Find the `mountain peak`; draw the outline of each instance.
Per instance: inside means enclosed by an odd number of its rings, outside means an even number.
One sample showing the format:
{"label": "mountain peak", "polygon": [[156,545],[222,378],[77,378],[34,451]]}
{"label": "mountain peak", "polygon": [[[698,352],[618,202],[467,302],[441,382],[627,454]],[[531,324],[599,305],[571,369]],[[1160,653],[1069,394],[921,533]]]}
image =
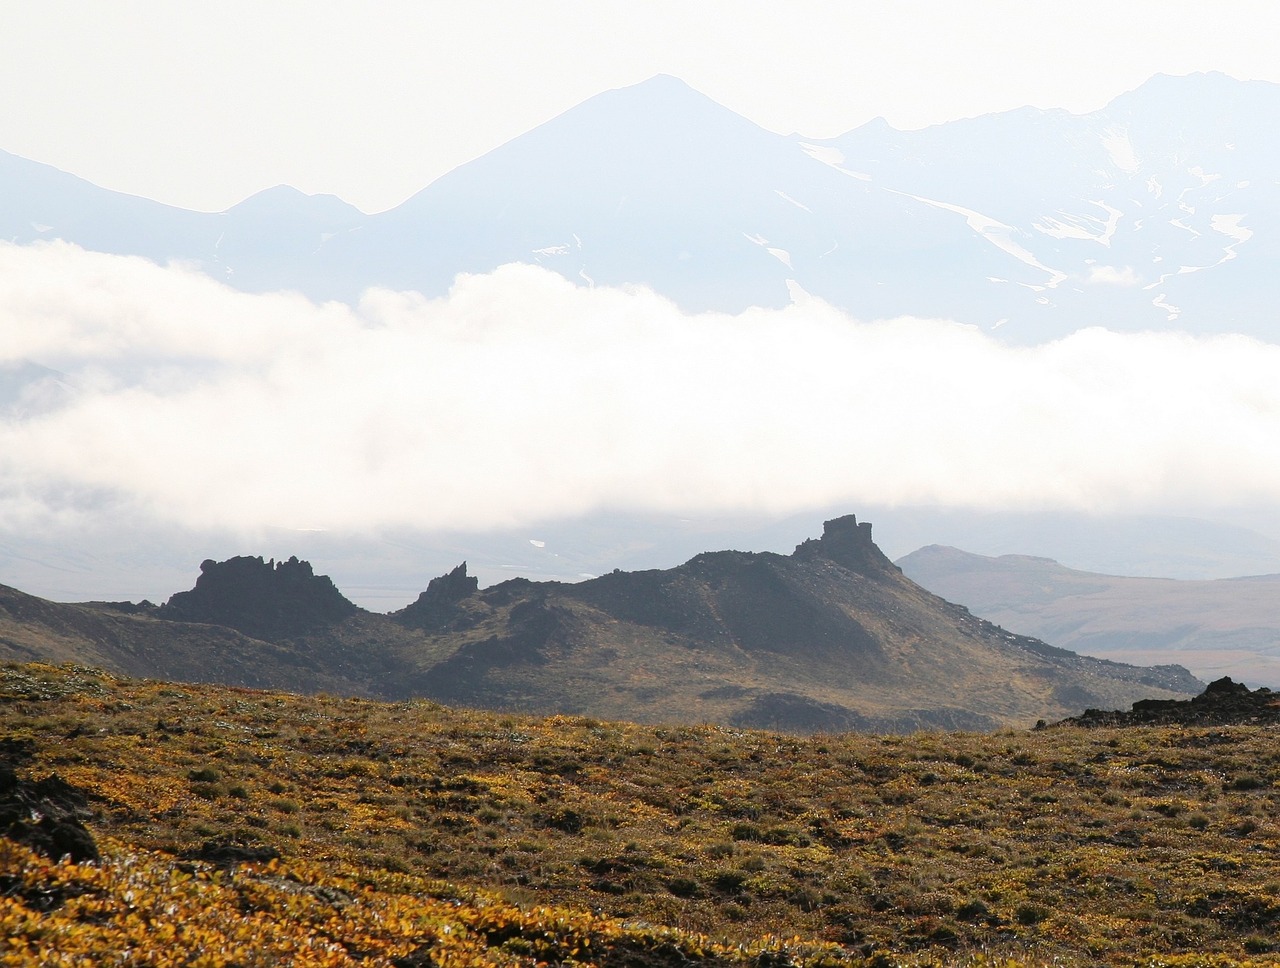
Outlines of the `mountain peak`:
{"label": "mountain peak", "polygon": [[464,561],[447,574],[434,578],[415,601],[392,616],[405,626],[426,629],[443,629],[458,613],[458,604],[478,591],[478,579],[467,574],[467,565]]}
{"label": "mountain peak", "polygon": [[640,82],[629,87],[641,87],[648,86],[652,87],[665,86],[678,89],[695,90],[684,80],[674,75],[659,72]]}
{"label": "mountain peak", "polygon": [[823,522],[824,528],[821,538],[806,540],[796,547],[794,556],[804,559],[821,557],[857,571],[874,570],[898,570],[875,544],[872,539],[872,525],[868,522],[858,522],[855,515],[849,514]]}
{"label": "mountain peak", "polygon": [[264,216],[273,218],[294,217],[306,214],[321,215],[327,218],[344,218],[359,219],[363,213],[337,196],[330,194],[310,195],[292,186],[281,184],[255,193],[229,209],[226,214],[234,213],[244,215]]}
{"label": "mountain peak", "polygon": [[660,96],[683,99],[694,98],[712,101],[712,99],[677,76],[664,73],[657,73],[641,81],[605,91],[587,101],[595,100],[595,98],[629,94],[643,95],[649,97]]}

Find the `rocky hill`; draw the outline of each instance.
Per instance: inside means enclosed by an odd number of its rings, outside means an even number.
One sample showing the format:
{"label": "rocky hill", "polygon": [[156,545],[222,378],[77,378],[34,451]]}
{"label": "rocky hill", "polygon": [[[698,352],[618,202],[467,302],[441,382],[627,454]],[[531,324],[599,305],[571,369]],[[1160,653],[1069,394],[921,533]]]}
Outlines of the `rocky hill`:
{"label": "rocky hill", "polygon": [[201,574],[192,590],[175,594],[157,613],[160,617],[173,620],[226,626],[260,639],[274,640],[299,636],[325,628],[355,614],[359,609],[340,593],[328,577],[314,575],[311,564],[293,557],[283,562],[265,561],[260,557],[241,556],[219,563],[208,559],[201,564]]}
{"label": "rocky hill", "polygon": [[723,551],[700,554],[675,569],[613,573],[575,584],[514,579],[482,590],[463,564],[432,582],[413,604],[387,616],[360,610],[305,562],[240,558],[204,563],[194,589],[176,594],[163,606],[121,604],[57,605],[9,591],[0,600],[0,658],[76,660],[136,675],[402,699],[424,697],[455,705],[538,713],[572,713],[643,722],[708,722],[800,732],[848,730],[984,729],[1064,718],[1090,707],[1122,708],[1140,699],[1186,697],[1202,686],[1179,666],[1144,668],[1086,658],[1001,629],[927,592],[906,578],[874,545],[869,525],[849,516],[827,521],[822,538],[803,541],[791,555]]}

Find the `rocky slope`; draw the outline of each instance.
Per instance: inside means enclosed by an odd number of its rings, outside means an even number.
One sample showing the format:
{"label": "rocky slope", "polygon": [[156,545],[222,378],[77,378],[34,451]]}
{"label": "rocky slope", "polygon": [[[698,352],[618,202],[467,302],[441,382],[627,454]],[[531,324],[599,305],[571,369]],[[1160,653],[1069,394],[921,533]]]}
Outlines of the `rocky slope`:
{"label": "rocky slope", "polygon": [[827,522],[822,538],[806,540],[790,555],[725,551],[700,554],[675,569],[614,573],[576,584],[515,579],[482,590],[462,565],[432,582],[415,603],[387,616],[357,609],[305,562],[242,558],[204,563],[194,590],[176,594],[165,604],[59,606],[10,591],[0,602],[0,644],[11,659],[73,659],[134,674],[404,699],[424,697],[452,704],[538,713],[572,713],[645,722],[709,722],[803,732],[842,730],[982,729],[1060,719],[1091,706],[1122,707],[1142,698],[1177,698],[1198,692],[1201,685],[1180,667],[1141,668],[1079,656],[1003,630],[927,592],[909,580],[874,546],[869,526],[850,515]]}

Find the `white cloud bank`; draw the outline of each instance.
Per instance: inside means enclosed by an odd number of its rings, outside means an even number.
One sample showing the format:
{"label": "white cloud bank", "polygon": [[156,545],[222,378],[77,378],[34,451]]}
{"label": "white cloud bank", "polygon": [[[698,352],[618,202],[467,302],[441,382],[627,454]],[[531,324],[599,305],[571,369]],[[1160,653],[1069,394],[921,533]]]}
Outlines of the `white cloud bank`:
{"label": "white cloud bank", "polygon": [[0,512],[8,523],[139,510],[193,528],[502,528],[597,510],[785,512],[837,505],[934,504],[981,508],[1139,510],[1280,500],[1280,347],[1240,337],[1198,339],[1172,334],[1115,334],[1094,328],[1041,348],[1012,348],[948,321],[904,319],[862,324],[817,301],[736,315],[688,315],[649,291],[578,288],[542,268],[510,265],[485,276],[461,277],[447,299],[371,290],[357,309],[282,294],[253,296],[228,289],[195,272],[58,245],[0,248],[0,366],[33,362],[65,373],[70,395],[0,401]]}

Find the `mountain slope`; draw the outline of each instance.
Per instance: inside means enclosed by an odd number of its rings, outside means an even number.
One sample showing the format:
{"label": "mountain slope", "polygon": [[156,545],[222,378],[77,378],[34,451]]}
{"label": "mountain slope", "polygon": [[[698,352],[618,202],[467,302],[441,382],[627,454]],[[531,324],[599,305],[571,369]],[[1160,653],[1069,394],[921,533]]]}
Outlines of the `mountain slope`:
{"label": "mountain slope", "polygon": [[[911,302],[909,278],[934,250],[944,249],[961,260],[982,247],[963,227],[934,218],[929,206],[848,178],[776,135],[731,112],[672,77],[658,76],[638,85],[604,93],[441,178],[396,209],[372,218],[364,231],[337,239],[323,250],[331,279],[338,280],[349,267],[379,264],[383,284],[443,293],[458,271],[482,272],[512,261],[540,263],[583,285],[643,284],[674,299],[688,310],[738,311],[752,305],[777,306],[789,304],[793,262],[823,266],[862,292],[888,286],[924,314],[941,303]],[[350,299],[354,289],[331,294]]]}
{"label": "mountain slope", "polygon": [[1253,683],[1280,684],[1280,574],[1204,581],[1110,576],[1069,569],[1050,559],[1015,555],[985,557],[946,547],[928,546],[898,560],[899,567],[915,581],[950,600],[964,603],[984,618],[1063,647],[1131,662],[1184,664],[1202,678],[1227,675]]}
{"label": "mountain slope", "polygon": [[[1175,670],[1139,670],[1086,659],[998,629],[933,596],[906,579],[872,542],[869,527],[848,516],[827,522],[822,539],[804,541],[791,556],[729,552],[705,553],[672,570],[612,574],[573,585],[512,581],[456,599],[451,609],[439,609],[425,630],[435,641],[467,641],[449,660],[425,674],[419,687],[446,701],[540,711],[564,710],[648,721],[665,717],[809,731],[823,729],[985,728],[1000,723],[1029,723],[1072,705],[1113,705],[1121,694],[1153,690],[1196,691],[1194,681]],[[391,617],[421,627],[422,600]]]}
{"label": "mountain slope", "polygon": [[221,213],[192,212],[134,196],[102,189],[74,175],[0,151],[0,239],[19,245],[62,239],[93,251],[144,257],[158,263],[182,262],[249,293],[291,288],[318,297],[316,252],[325,241],[344,232],[356,231],[367,217],[346,203],[330,195],[308,196],[284,185],[265,190]]}
{"label": "mountain slope", "polygon": [[204,563],[195,590],[174,594],[166,605],[55,605],[8,590],[0,601],[0,656],[12,659],[72,660],[132,674],[402,699],[425,697],[456,705],[539,713],[572,713],[645,722],[711,722],[803,732],[843,730],[906,731],[918,728],[985,729],[1071,715],[1087,707],[1120,708],[1142,698],[1169,698],[1195,693],[1200,684],[1179,667],[1140,668],[1086,658],[998,629],[912,584],[872,543],[869,527],[848,516],[827,522],[822,538],[805,541],[790,555],[728,551],[701,554],[675,569],[612,574],[575,584],[515,579],[481,590],[462,565],[434,581],[415,603],[386,617],[356,608],[305,562],[242,558]]}

